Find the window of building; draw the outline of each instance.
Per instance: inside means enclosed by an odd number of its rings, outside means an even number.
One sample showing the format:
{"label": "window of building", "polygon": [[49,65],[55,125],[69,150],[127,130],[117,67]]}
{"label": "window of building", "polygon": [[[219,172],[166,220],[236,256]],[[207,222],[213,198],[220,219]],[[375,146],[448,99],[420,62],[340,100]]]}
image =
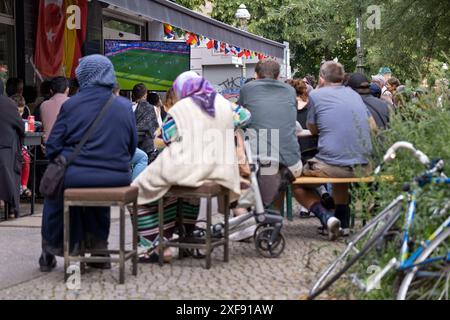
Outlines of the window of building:
{"label": "window of building", "polygon": [[14,27],[9,25],[0,24],[0,77],[4,80],[13,75],[14,73],[14,44]]}
{"label": "window of building", "polygon": [[15,72],[15,31],[14,8],[14,0],[0,0],[0,77],[5,81],[9,77],[14,76]]}
{"label": "window of building", "polygon": [[143,39],[144,30],[143,26],[139,24],[136,24],[108,16],[104,16],[103,25],[105,29],[113,30],[118,33],[119,37],[123,35],[122,37],[130,37],[135,38],[132,40],[139,39]]}
{"label": "window of building", "polygon": [[14,1],[12,0],[0,0],[0,14],[9,16],[13,17],[14,15]]}

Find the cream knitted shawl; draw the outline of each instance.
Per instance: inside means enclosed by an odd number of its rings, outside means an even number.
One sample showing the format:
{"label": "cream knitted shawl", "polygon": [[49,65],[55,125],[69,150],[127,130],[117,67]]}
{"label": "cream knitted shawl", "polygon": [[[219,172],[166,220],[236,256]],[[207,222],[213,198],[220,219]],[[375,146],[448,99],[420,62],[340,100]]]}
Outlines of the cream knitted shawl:
{"label": "cream knitted shawl", "polygon": [[177,127],[179,139],[165,148],[155,161],[151,163],[143,173],[131,184],[139,188],[138,204],[142,205],[158,200],[167,193],[172,186],[199,187],[207,182],[214,182],[230,190],[230,202],[239,199],[240,189],[240,180],[235,148],[232,109],[229,102],[219,94],[215,101],[216,114],[214,119],[205,113],[189,98],[183,99],[173,106],[168,113],[173,117]]}

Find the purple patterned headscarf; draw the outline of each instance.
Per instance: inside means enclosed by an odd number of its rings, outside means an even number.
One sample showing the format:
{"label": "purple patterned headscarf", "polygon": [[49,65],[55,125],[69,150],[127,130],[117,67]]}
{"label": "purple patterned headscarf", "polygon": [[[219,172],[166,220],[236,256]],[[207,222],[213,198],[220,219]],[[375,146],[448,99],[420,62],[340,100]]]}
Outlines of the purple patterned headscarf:
{"label": "purple patterned headscarf", "polygon": [[178,99],[183,99],[188,97],[192,98],[197,105],[205,112],[212,117],[215,117],[215,109],[214,105],[215,99],[217,93],[210,83],[205,79],[196,73],[192,71],[188,71],[181,74],[175,81],[173,86]]}

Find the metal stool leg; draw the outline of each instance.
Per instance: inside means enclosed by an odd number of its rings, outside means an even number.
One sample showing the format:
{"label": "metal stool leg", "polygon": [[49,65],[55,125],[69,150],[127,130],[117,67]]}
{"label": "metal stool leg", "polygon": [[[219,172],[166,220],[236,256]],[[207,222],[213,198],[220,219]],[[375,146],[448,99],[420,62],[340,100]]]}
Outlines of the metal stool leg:
{"label": "metal stool leg", "polygon": [[292,199],[293,195],[292,191],[292,187],[290,184],[287,189],[286,196],[286,214],[289,221],[293,221],[293,208]]}
{"label": "metal stool leg", "polygon": [[224,205],[225,211],[224,216],[225,222],[224,239],[225,243],[224,244],[224,262],[229,262],[229,217],[230,213],[229,202],[229,196],[230,195],[226,194],[223,196],[225,204]]}
{"label": "metal stool leg", "polygon": [[164,251],[164,223],[164,197],[163,197],[159,200],[158,205],[159,225],[159,242],[158,246],[159,250],[159,265],[161,266],[163,265]]}
{"label": "metal stool leg", "polygon": [[211,240],[212,242],[211,235],[212,237],[211,230],[212,209],[211,200],[211,196],[208,196],[207,199],[207,213],[206,211],[207,216],[206,235],[206,269],[210,269],[211,267]]}
{"label": "metal stool leg", "polygon": [[120,207],[120,250],[119,256],[120,261],[119,274],[119,282],[120,284],[124,284],[124,280],[125,274],[124,276],[125,270],[125,211],[123,203]]}
{"label": "metal stool leg", "polygon": [[64,281],[66,282],[68,278],[68,274],[67,273],[70,261],[69,262],[70,256],[69,258],[70,242],[70,208],[68,205],[64,204],[64,211],[63,215],[64,215],[63,219],[64,225],[63,246],[64,252]]}
{"label": "metal stool leg", "polygon": [[133,233],[132,231],[133,239],[133,248],[134,254],[132,264],[133,262],[132,273],[135,276],[137,276],[138,260],[138,255],[137,251],[138,245],[137,222],[138,212],[137,206],[137,204],[136,200],[133,204],[133,215],[132,222]]}
{"label": "metal stool leg", "polygon": [[[80,254],[80,255],[83,259],[85,256],[86,250],[85,243],[83,240],[81,243]],[[86,262],[80,261],[80,272],[81,274],[85,274],[86,270]]]}
{"label": "metal stool leg", "polygon": [[[186,231],[184,223],[183,206],[183,200],[182,198],[178,198],[177,203],[177,217],[178,221],[179,237],[183,240],[186,236]],[[184,252],[185,252],[183,248],[179,248],[179,250],[178,255],[180,260],[184,258]]]}

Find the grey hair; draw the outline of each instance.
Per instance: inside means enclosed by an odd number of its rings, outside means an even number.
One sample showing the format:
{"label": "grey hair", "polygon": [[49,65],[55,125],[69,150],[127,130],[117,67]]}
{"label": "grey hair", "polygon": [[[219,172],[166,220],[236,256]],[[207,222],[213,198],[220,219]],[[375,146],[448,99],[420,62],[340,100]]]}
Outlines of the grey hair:
{"label": "grey hair", "polygon": [[320,76],[328,83],[342,83],[344,80],[345,75],[345,71],[343,66],[341,63],[333,61],[328,61],[324,63],[323,63],[320,69]]}

